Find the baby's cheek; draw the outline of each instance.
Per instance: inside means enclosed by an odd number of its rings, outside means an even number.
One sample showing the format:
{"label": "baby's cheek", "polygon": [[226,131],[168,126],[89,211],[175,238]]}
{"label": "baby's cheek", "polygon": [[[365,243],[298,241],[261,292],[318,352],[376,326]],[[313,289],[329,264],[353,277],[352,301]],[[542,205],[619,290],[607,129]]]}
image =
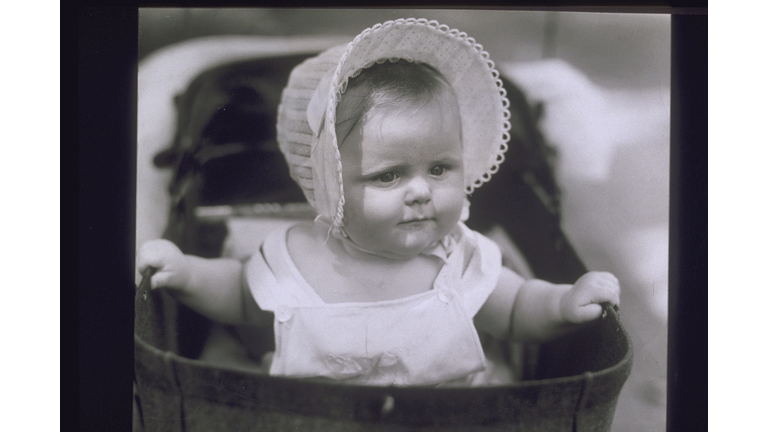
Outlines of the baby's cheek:
{"label": "baby's cheek", "polygon": [[345,203],[345,212],[344,223],[348,230],[360,231],[361,234],[366,231],[368,236],[375,235],[375,233],[369,231],[376,231],[386,225],[391,225],[393,221],[399,217],[396,213],[399,208],[395,203],[385,199],[379,194],[367,192],[358,199]]}
{"label": "baby's cheek", "polygon": [[463,210],[465,194],[462,187],[447,187],[436,190],[434,196],[437,209],[442,215],[442,217],[448,220],[455,220],[454,223],[458,221]]}
{"label": "baby's cheek", "polygon": [[362,209],[367,219],[381,221],[386,220],[401,212],[403,205],[403,199],[397,191],[389,190],[382,190],[375,188],[370,188],[365,191],[362,202]]}

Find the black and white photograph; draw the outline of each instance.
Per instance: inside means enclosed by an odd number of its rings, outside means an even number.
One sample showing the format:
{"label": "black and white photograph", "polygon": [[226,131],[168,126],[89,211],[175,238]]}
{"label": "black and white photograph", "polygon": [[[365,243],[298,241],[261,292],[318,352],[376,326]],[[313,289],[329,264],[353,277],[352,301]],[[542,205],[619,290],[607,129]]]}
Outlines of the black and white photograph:
{"label": "black and white photograph", "polygon": [[411,430],[484,431],[666,431],[668,365],[672,28],[670,14],[500,10],[390,9],[139,8],[138,15],[138,58],[136,87],[135,284],[133,431],[370,431]]}

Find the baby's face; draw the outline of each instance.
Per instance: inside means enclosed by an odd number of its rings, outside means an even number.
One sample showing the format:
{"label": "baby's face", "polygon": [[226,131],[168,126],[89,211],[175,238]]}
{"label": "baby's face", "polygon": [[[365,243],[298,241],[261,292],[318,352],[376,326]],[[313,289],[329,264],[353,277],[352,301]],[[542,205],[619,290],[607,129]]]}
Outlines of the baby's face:
{"label": "baby's face", "polygon": [[351,240],[363,248],[383,256],[406,259],[417,255],[449,233],[456,225],[460,217],[464,200],[463,179],[463,163],[460,118],[455,101],[447,95],[425,106],[404,108],[373,108],[363,121],[353,128],[340,148],[345,201],[344,210],[344,227]]}

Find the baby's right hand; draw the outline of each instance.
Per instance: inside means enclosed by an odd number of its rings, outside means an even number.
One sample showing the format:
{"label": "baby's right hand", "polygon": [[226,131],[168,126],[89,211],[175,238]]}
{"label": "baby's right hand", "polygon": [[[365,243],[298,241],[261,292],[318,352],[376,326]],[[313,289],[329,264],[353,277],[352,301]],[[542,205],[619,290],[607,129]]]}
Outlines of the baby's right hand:
{"label": "baby's right hand", "polygon": [[603,313],[601,303],[608,303],[618,306],[620,298],[620,287],[618,279],[612,273],[591,271],[580,277],[572,287],[560,299],[560,309],[561,315],[567,322],[580,323],[596,319]]}
{"label": "baby's right hand", "polygon": [[175,244],[167,240],[161,239],[149,241],[142,246],[139,252],[137,263],[139,272],[143,274],[146,269],[151,267],[157,269],[156,273],[151,277],[151,286],[153,289],[161,287],[178,288],[183,288],[187,286],[189,277],[188,259]]}

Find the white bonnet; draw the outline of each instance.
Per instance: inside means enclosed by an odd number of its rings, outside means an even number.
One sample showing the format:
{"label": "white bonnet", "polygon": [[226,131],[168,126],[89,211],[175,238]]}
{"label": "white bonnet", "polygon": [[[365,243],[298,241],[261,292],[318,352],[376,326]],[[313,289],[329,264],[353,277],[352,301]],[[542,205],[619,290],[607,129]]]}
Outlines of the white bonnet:
{"label": "white bonnet", "polygon": [[487,181],[503,161],[509,138],[509,103],[495,66],[482,46],[463,33],[431,20],[408,18],[378,24],[362,32],[351,43],[331,48],[303,62],[292,71],[278,110],[277,133],[278,142],[290,168],[291,177],[301,186],[308,201],[323,219],[335,228],[340,228],[343,215],[344,196],[341,178],[341,165],[335,128],[336,107],[350,77],[356,76],[363,69],[390,59],[401,59],[426,63],[438,70],[452,87],[457,97],[462,125],[465,180],[465,192],[468,194]]}

